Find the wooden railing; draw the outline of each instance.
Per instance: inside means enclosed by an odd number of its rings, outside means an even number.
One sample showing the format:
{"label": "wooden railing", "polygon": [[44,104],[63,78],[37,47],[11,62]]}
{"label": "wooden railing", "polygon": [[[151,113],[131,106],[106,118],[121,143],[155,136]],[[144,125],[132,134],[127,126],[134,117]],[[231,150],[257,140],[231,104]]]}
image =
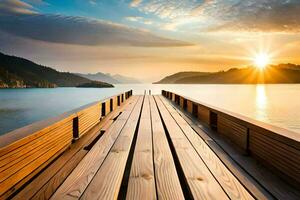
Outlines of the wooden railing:
{"label": "wooden railing", "polygon": [[167,91],[162,90],[162,95],[169,99],[191,114],[204,124],[205,124],[218,134],[222,135],[230,140],[238,147],[243,150],[246,155],[252,156],[266,166],[272,171],[284,179],[299,187],[300,179],[300,133],[297,133],[248,118],[241,115],[208,105],[192,99]]}
{"label": "wooden railing", "polygon": [[86,105],[82,107],[63,114],[59,116],[38,122],[16,130],[6,134],[0,137],[0,199],[7,197],[23,185],[37,174],[52,161],[71,145],[72,141],[78,140],[81,137],[99,122],[102,118],[122,104],[132,95],[132,90],[131,90],[124,93],[99,101]]}

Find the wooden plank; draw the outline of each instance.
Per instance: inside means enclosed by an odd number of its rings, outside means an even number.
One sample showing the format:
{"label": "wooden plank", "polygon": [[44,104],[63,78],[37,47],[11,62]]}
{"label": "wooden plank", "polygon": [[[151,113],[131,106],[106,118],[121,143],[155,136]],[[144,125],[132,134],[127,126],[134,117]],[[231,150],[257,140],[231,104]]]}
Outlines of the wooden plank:
{"label": "wooden plank", "polygon": [[247,149],[247,128],[231,120],[226,118],[226,117],[219,114],[218,117],[217,128],[218,126],[218,132],[221,134],[223,134],[228,138],[234,143],[241,148],[245,150]]}
{"label": "wooden plank", "polygon": [[109,112],[110,114],[110,99],[108,99],[105,103],[105,114],[106,116]]}
{"label": "wooden plank", "polygon": [[150,98],[151,119],[153,134],[153,152],[155,172],[155,177],[157,185],[157,193],[158,199],[162,199],[183,200],[184,197],[181,186],[179,181],[178,176],[175,165],[172,155],[165,133],[159,114],[157,107],[154,100],[153,95]]}
{"label": "wooden plank", "polygon": [[234,121],[239,124],[256,131],[269,137],[291,146],[299,150],[300,150],[300,142],[299,133],[295,132],[282,128],[278,127],[253,119],[244,116],[239,114],[235,113],[216,107],[207,104],[193,99],[178,95],[176,95],[179,100],[180,97],[188,99],[204,107],[208,110],[217,114],[221,114]]}
{"label": "wooden plank", "polygon": [[138,97],[136,97],[133,101],[129,103],[129,104],[118,118],[107,131],[93,147],[89,152],[72,172],[64,182],[58,189],[50,199],[78,199],[82,194],[90,183],[96,173],[99,169],[115,141],[118,137],[126,122],[131,114],[137,103]]}
{"label": "wooden plank", "polygon": [[149,101],[149,96],[145,96],[139,127],[137,135],[137,139],[132,162],[130,173],[127,194],[126,199],[156,199],[156,192],[154,176],[153,161],[153,156],[152,151],[153,153],[152,140],[152,134],[150,114]]}
{"label": "wooden plank", "polygon": [[231,143],[226,142],[222,136],[218,134],[216,134],[207,127],[191,116],[187,116],[184,112],[175,105],[176,110],[189,124],[198,134],[214,151],[223,162],[230,170],[247,188],[257,199],[296,199],[300,197],[300,192],[292,188],[273,174],[263,166],[261,165],[251,157],[247,156],[244,156],[233,147]]}
{"label": "wooden plank", "polygon": [[164,122],[168,131],[171,140],[175,150],[187,183],[189,187],[192,196],[196,199],[228,199],[228,197],[199,156],[182,131],[170,114],[158,96],[156,96],[155,99]]}
{"label": "wooden plank", "polygon": [[80,111],[77,113],[79,120],[79,135],[80,137],[84,134],[91,128],[96,124],[98,123],[100,119],[101,109],[101,103],[98,103],[84,110]]}
{"label": "wooden plank", "polygon": [[118,99],[116,95],[113,99],[113,110],[115,110],[117,108],[118,104]]}
{"label": "wooden plank", "polygon": [[81,197],[81,199],[116,199],[118,195],[120,188],[127,160],[132,142],[137,125],[139,118],[140,113],[143,100],[141,97],[129,118],[112,148],[100,169],[98,171]]}
{"label": "wooden plank", "polygon": [[198,154],[217,180],[228,195],[230,199],[254,199],[252,196],[236,178],[226,167],[215,154],[208,146],[190,126],[164,98],[160,96],[160,99],[164,102],[165,106],[169,111],[172,116],[185,134],[198,153]]}
{"label": "wooden plank", "polygon": [[203,122],[207,125],[209,124],[209,110],[205,107],[201,105],[198,105],[198,119]]}
{"label": "wooden plank", "polygon": [[75,143],[65,152],[53,163],[48,167],[37,177],[29,184],[16,195],[13,199],[19,200],[26,199],[49,199],[56,190],[63,182],[66,178],[78,164],[86,154],[88,151],[82,149],[93,140],[96,136],[101,133],[98,131],[103,129],[107,131],[112,124],[114,118],[120,114],[124,109],[124,108],[132,99],[125,102],[121,107],[110,114],[106,117],[102,119],[100,123],[98,124],[79,140]]}
{"label": "wooden plank", "polygon": [[[0,183],[1,183],[11,176],[15,173],[16,173],[27,165],[30,164],[37,159],[41,157],[45,154],[50,155],[46,153],[53,148],[61,147],[71,142],[72,138],[72,135],[62,134],[61,133],[61,137],[53,138],[59,140],[51,140],[38,148],[37,151],[35,150],[32,151],[32,154],[28,153],[29,154],[24,156],[26,157],[20,157],[15,161],[17,162],[12,162],[13,165],[8,164],[1,167],[0,177]],[[59,142],[59,145],[56,144]]]}
{"label": "wooden plank", "polygon": [[180,96],[179,99],[179,104],[181,108],[184,108],[184,98]]}
{"label": "wooden plank", "polygon": [[33,154],[33,153],[38,151],[46,145],[60,138],[64,135],[66,131],[70,131],[68,136],[72,137],[72,133],[71,128],[72,130],[72,124],[67,125],[63,126],[57,130],[53,131],[41,138],[35,140],[25,145],[21,148],[19,148],[15,151],[10,152],[6,155],[1,157],[0,164],[0,171],[2,171],[7,168],[17,163]]}
{"label": "wooden plank", "polygon": [[192,114],[193,112],[193,102],[189,100],[187,100],[187,112],[188,112]]}
{"label": "wooden plank", "polygon": [[26,165],[32,162],[36,159],[42,156],[46,152],[50,149],[56,146],[66,145],[64,144],[72,141],[72,135],[66,135],[62,133],[63,134],[61,134],[42,144],[36,148],[31,151],[24,154],[24,156],[21,156],[4,165],[0,168],[0,182],[4,181],[7,178],[13,174],[20,170]]}
{"label": "wooden plank", "polygon": [[300,160],[295,153],[292,152],[293,147],[286,145],[280,145],[278,141],[270,139],[265,138],[258,133],[251,131],[250,134],[250,147],[251,155],[261,160],[265,164],[279,171],[283,176],[288,177],[295,181],[295,182],[299,181],[300,175],[300,165],[299,167]]}
{"label": "wooden plank", "polygon": [[[12,132],[15,134],[7,134],[12,136],[10,137],[13,137],[6,140],[14,140],[13,135],[17,135],[21,131],[27,132],[25,133],[29,135],[14,142],[6,146],[3,146],[0,150],[0,155],[1,157],[6,154],[17,149],[34,140],[38,138],[43,136],[49,132],[55,129],[60,127],[63,124],[71,120],[75,117],[75,114],[69,115],[65,118],[62,117],[67,114],[63,114],[63,115],[36,123],[35,123],[32,128],[30,125]],[[45,124],[49,125],[41,130],[36,130],[36,129],[41,127],[42,126]],[[60,119],[60,121],[53,123],[55,124],[49,124],[53,121],[57,121],[55,120]],[[6,142],[0,141],[4,143],[1,145],[5,145]],[[0,137],[4,137],[6,136],[2,136]],[[17,136],[14,138],[18,138]],[[19,134],[22,135],[22,133]]]}
{"label": "wooden plank", "polygon": [[58,151],[56,154],[57,156],[55,156],[51,157],[46,161],[42,163],[39,167],[35,169],[29,174],[21,180],[18,182],[12,187],[6,190],[5,193],[0,196],[0,199],[11,199],[13,194],[21,188],[28,182],[38,174],[53,161],[57,158],[56,157],[58,156],[65,151],[69,146],[68,145]]}
{"label": "wooden plank", "polygon": [[[14,185],[23,179],[28,175],[33,176],[37,173],[40,172],[36,170],[46,162],[51,159],[53,159],[58,156],[61,152],[61,150],[65,149],[66,147],[70,145],[71,141],[69,143],[65,143],[65,145],[63,146],[56,146],[50,149],[42,156],[38,158],[29,164],[23,167],[23,168],[12,175],[7,179],[4,181],[0,183],[0,188],[1,192],[0,193],[1,195],[8,190]],[[14,186],[13,192],[16,188]]]}

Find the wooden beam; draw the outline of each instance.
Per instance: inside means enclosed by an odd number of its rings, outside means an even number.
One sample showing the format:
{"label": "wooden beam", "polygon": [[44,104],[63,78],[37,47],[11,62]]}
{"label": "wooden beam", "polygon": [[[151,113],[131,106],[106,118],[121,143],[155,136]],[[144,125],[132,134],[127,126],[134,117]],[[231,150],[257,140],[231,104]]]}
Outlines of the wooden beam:
{"label": "wooden beam", "polygon": [[138,98],[137,96],[124,110],[122,113],[107,131],[93,147],[89,152],[68,177],[64,182],[58,189],[50,199],[78,199],[83,193],[92,180],[99,169],[115,141],[118,137],[121,131],[136,105]]}
{"label": "wooden beam", "polygon": [[130,172],[127,194],[126,199],[156,199],[156,192],[154,176],[153,162],[153,158],[152,133],[149,102],[149,96],[145,96],[139,127],[137,134],[136,146],[135,146],[133,158],[131,167]]}
{"label": "wooden beam", "polygon": [[184,199],[184,197],[181,186],[179,180],[175,165],[169,145],[167,139],[161,119],[155,102],[152,95],[150,98],[151,119],[153,134],[153,150],[154,156],[153,154],[154,159],[155,175],[157,186],[157,193],[158,199],[166,199],[179,200]]}
{"label": "wooden beam", "polygon": [[213,176],[205,164],[201,159],[191,144],[175,121],[170,114],[158,96],[156,96],[155,99],[165,125],[168,131],[171,140],[175,150],[177,156],[182,170],[184,174],[186,182],[190,190],[191,196],[195,199],[229,199],[227,195],[219,184]]}
{"label": "wooden beam", "polygon": [[166,107],[173,118],[180,127],[196,150],[198,154],[222,187],[230,198],[231,199],[254,199],[250,193],[246,189],[239,181],[226,167],[222,162],[216,155],[191,127],[177,112],[164,97],[160,97]]}
{"label": "wooden beam", "polygon": [[80,199],[116,199],[118,196],[127,160],[132,142],[139,118],[143,101],[141,97],[137,104],[121,132],[107,156],[98,172],[95,175],[93,179],[88,186],[82,195]]}
{"label": "wooden beam", "polygon": [[100,122],[85,135],[77,141],[53,163],[48,167],[37,177],[31,182],[15,196],[12,198],[16,200],[31,199],[49,199],[52,195],[63,182],[72,171],[76,167],[86,154],[89,151],[83,150],[84,147],[95,139],[100,132],[99,130],[103,130],[107,131],[114,121],[113,119],[119,115],[123,111],[125,106],[129,104],[132,99],[130,99],[118,109],[111,113]]}

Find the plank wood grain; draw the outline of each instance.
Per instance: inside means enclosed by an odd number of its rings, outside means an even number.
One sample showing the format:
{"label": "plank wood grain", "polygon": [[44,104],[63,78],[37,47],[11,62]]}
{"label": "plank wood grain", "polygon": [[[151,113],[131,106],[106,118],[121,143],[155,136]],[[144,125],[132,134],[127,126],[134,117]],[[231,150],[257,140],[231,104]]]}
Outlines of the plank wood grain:
{"label": "plank wood grain", "polygon": [[189,187],[191,194],[194,199],[229,199],[227,195],[208,169],[195,150],[180,128],[170,114],[159,97],[155,95],[155,99],[163,120],[165,124],[174,147],[179,161],[187,183]]}
{"label": "plank wood grain", "polygon": [[[57,156],[53,156],[51,157],[36,168],[29,174],[28,174],[21,179],[21,180],[5,191],[5,193],[0,196],[0,199],[11,199],[14,194],[21,188],[38,174],[52,162],[56,159]],[[64,152],[69,146],[68,145],[66,146],[58,151],[57,153],[56,151],[56,155],[58,155],[58,156]]]}
{"label": "plank wood grain", "polygon": [[[36,160],[38,158],[43,156],[48,150],[53,148],[57,146],[63,146],[67,143],[70,143],[72,140],[72,135],[66,135],[62,134],[57,137],[53,138],[54,140],[47,141],[47,142],[37,148],[32,150],[31,153],[29,152],[24,155],[14,160],[13,160],[9,163],[0,167],[0,182],[2,182],[10,176],[20,170],[25,166]],[[57,144],[59,141],[59,145]]]}
{"label": "plank wood grain", "polygon": [[225,116],[219,115],[218,114],[218,119],[217,123],[218,131],[220,134],[223,134],[238,146],[243,149],[246,150],[247,148],[247,129],[246,127],[235,122],[231,120],[226,118]]}
{"label": "plank wood grain", "polygon": [[184,197],[181,186],[179,180],[174,161],[172,155],[165,133],[159,114],[157,107],[154,100],[153,95],[150,98],[151,119],[153,134],[153,152],[155,172],[155,177],[157,185],[157,195],[158,199],[162,199],[183,200]]}
{"label": "plank wood grain", "polygon": [[140,122],[138,130],[136,144],[135,148],[131,167],[130,172],[127,194],[126,199],[145,199],[143,200],[152,199],[156,199],[156,192],[154,176],[153,161],[153,156],[152,137],[151,120],[150,116],[149,97],[145,96],[143,107],[141,115]]}
{"label": "plank wood grain", "polygon": [[141,97],[137,104],[121,132],[119,136],[116,140],[112,148],[103,163],[99,170],[96,174],[83,194],[80,199],[116,199],[118,196],[127,160],[132,142],[139,118],[143,101]]}
{"label": "plank wood grain", "polygon": [[129,99],[117,109],[106,117],[101,120],[101,122],[94,127],[85,135],[79,140],[75,143],[65,152],[53,163],[48,167],[37,177],[31,182],[15,196],[13,198],[14,200],[33,199],[49,199],[56,190],[63,182],[66,178],[78,164],[82,159],[86,155],[87,151],[82,149],[93,140],[99,134],[99,130],[108,130],[112,124],[114,120],[113,119],[121,113],[125,109],[123,108],[133,100]]}
{"label": "plank wood grain", "polygon": [[138,98],[139,97],[135,97],[133,101],[127,106],[122,113],[115,122],[111,126],[107,131],[93,147],[89,152],[82,160],[64,182],[53,195],[50,199],[78,199],[82,194],[90,183],[94,176],[97,172],[102,164],[112,146],[115,142],[129,117],[136,105]]}
{"label": "plank wood grain", "polygon": [[71,122],[68,126],[68,124],[62,127],[56,131],[51,132],[43,137],[35,140],[22,147],[15,151],[9,153],[1,158],[0,163],[0,172],[7,168],[8,168],[13,165],[14,165],[22,160],[27,158],[31,156],[34,153],[38,151],[45,146],[50,143],[60,138],[64,135],[67,134],[71,137],[72,137],[72,133],[71,128],[72,130],[72,126]]}
{"label": "plank wood grain", "polygon": [[[212,138],[211,137],[208,133],[203,130],[202,131],[203,126],[201,122],[200,124],[198,120],[196,117],[191,117],[191,115],[186,115],[186,113],[177,107],[175,105],[174,107],[181,117],[185,119],[185,121],[189,124],[214,152],[218,157],[226,166],[243,184],[256,198],[257,199],[265,200],[269,199],[273,199],[270,193],[264,188],[238,164],[231,156],[237,157],[236,151],[235,153],[224,151],[225,150],[221,147],[219,145],[215,140],[220,141],[220,139]],[[216,136],[221,136],[217,134],[216,134]],[[245,157],[248,158],[250,157]]]}
{"label": "plank wood grain", "polygon": [[99,122],[100,119],[101,103],[98,103],[84,110],[80,111],[77,113],[79,121],[79,135],[80,137],[88,131]]}
{"label": "plank wood grain", "polygon": [[19,131],[27,132],[31,133],[31,134],[12,143],[8,145],[1,148],[0,151],[0,157],[4,156],[8,153],[17,149],[38,138],[42,137],[55,129],[59,128],[61,126],[66,123],[67,123],[75,117],[75,114],[71,114],[66,117],[62,119],[61,118],[64,116],[60,116],[56,117],[62,120],[59,121],[56,121],[56,122],[47,126],[40,130],[32,131],[37,128],[35,126],[40,127],[38,126],[43,126],[39,124],[46,124],[51,123],[51,122],[56,120],[56,118],[47,120],[45,122],[43,121],[36,124],[38,125],[34,124],[34,129],[33,127],[27,126],[23,128],[16,130],[15,132],[19,134]]}
{"label": "plank wood grain", "polygon": [[252,196],[233,174],[229,171],[219,158],[216,155],[191,127],[178,113],[170,104],[165,98],[161,97],[160,98],[169,112],[175,120],[187,137],[196,150],[203,161],[218,181],[227,194],[231,199],[254,199]]}
{"label": "plank wood grain", "polygon": [[56,146],[50,149],[40,157],[37,158],[32,162],[26,165],[20,170],[15,173],[0,183],[0,196],[14,185],[20,181],[25,177],[29,175],[33,176],[33,175],[39,171],[35,171],[37,169],[46,162],[50,159],[53,159],[58,156],[62,149],[64,149],[71,144],[71,140],[68,139],[61,141],[63,145]]}
{"label": "plank wood grain", "polygon": [[272,172],[260,164],[253,158],[248,156],[244,156],[230,143],[226,142],[222,136],[211,131],[207,126],[203,126],[203,123],[200,123],[199,120],[190,116],[186,115],[186,113],[176,106],[174,106],[178,112],[210,147],[230,170],[257,199],[298,199],[300,195],[299,191],[284,182]]}

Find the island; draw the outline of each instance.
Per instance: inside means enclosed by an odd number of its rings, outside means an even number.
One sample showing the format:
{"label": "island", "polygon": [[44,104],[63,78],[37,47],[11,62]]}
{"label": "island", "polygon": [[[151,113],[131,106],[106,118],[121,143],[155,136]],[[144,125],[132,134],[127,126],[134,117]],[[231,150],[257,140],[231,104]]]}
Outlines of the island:
{"label": "island", "polygon": [[111,88],[115,87],[111,84],[99,81],[92,81],[90,82],[81,84],[76,86],[76,87],[81,88]]}
{"label": "island", "polygon": [[296,84],[300,83],[300,65],[290,64],[281,64],[277,65],[270,65],[263,69],[259,69],[252,66],[250,66],[243,68],[232,68],[228,70],[224,71],[214,72],[179,72],[172,75],[168,76],[157,82],[154,84]]}

